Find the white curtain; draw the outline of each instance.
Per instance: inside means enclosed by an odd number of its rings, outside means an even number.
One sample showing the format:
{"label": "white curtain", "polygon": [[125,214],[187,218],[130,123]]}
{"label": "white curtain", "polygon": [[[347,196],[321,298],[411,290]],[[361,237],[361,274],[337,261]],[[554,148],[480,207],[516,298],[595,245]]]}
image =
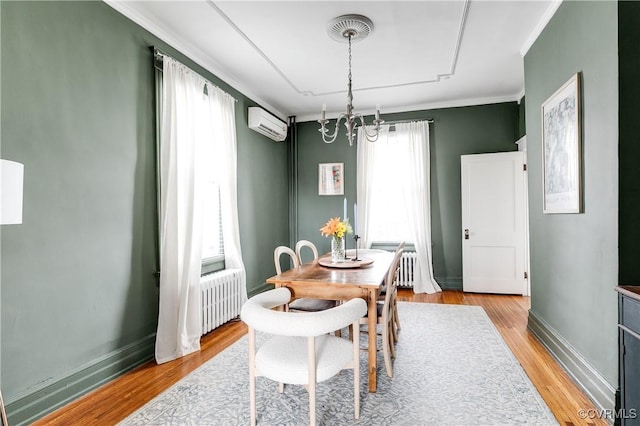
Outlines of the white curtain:
{"label": "white curtain", "polygon": [[216,158],[215,166],[218,173],[217,180],[220,184],[221,208],[224,246],[225,264],[226,269],[237,269],[241,271],[241,287],[244,291],[243,302],[247,299],[246,286],[246,273],[242,258],[237,197],[237,143],[235,121],[235,99],[224,91],[209,84],[207,87],[212,108],[216,115],[218,124],[215,128],[216,133],[214,137]]}
{"label": "white curtain", "polygon": [[237,216],[236,189],[236,146],[234,100],[224,92],[208,83],[204,78],[173,59],[165,56],[163,62],[162,107],[160,148],[160,294],[158,326],[156,340],[156,361],[162,364],[200,349],[201,321],[201,308],[199,287],[201,272],[202,199],[204,195],[201,185],[204,170],[214,167],[218,170],[221,183],[225,252],[227,266],[244,270],[241,257]]}
{"label": "white curtain", "polygon": [[376,239],[376,223],[372,223],[371,217],[376,204],[374,199],[381,192],[380,175],[388,182],[395,182],[393,187],[400,197],[399,204],[393,208],[393,215],[407,225],[407,242],[413,243],[417,256],[417,265],[415,273],[418,277],[414,282],[414,293],[432,293],[442,291],[433,275],[431,241],[430,180],[429,125],[426,121],[395,124],[395,131],[389,131],[389,126],[383,126],[377,141],[372,143],[367,141],[362,133],[364,129],[359,129],[358,140],[357,202],[364,207],[358,210],[358,219],[363,235],[364,247],[369,247]]}

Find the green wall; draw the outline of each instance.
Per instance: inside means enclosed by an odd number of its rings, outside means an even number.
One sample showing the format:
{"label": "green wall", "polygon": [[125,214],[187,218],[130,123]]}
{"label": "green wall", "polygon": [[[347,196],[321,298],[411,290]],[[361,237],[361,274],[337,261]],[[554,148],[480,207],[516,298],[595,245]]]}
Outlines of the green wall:
{"label": "green wall", "polygon": [[272,247],[288,242],[287,144],[276,143],[246,128],[248,107],[256,104],[102,2],[0,2],[1,6],[1,114],[2,158],[18,161],[25,165],[23,224],[3,227],[1,269],[1,369],[2,391],[8,406],[11,424],[22,423],[152,357],[157,317],[157,255],[154,76],[150,46],[156,46],[191,66],[238,99],[236,108],[238,148],[240,233],[250,293],[273,274]]}
{"label": "green wall", "polygon": [[638,120],[638,98],[640,94],[640,81],[637,76],[640,65],[640,2],[624,1],[618,3],[619,11],[619,136],[619,254],[619,283],[623,285],[640,285],[640,268],[638,268],[638,258],[637,245],[640,240],[640,227],[638,226],[637,213],[640,208],[640,166],[640,120]]}
{"label": "green wall", "polygon": [[[530,317],[542,322],[548,332],[559,340],[564,349],[578,353],[585,365],[578,368],[592,368],[611,386],[610,393],[617,384],[617,306],[614,288],[617,284],[618,264],[618,113],[618,82],[617,3],[606,1],[563,2],[525,58],[526,123],[529,166],[529,196],[532,304]],[[576,72],[582,72],[582,150],[584,214],[542,214],[542,197],[541,104]],[[608,408],[612,408],[613,393],[608,396]]]}
{"label": "green wall", "polygon": [[526,135],[526,113],[525,115],[526,108],[525,97],[522,97],[518,103],[518,130],[517,134],[519,139]]}
{"label": "green wall", "polygon": [[[433,118],[434,122],[430,126],[432,229],[434,274],[439,284],[444,288],[462,289],[462,268],[460,168],[460,155],[467,154],[509,151],[518,149],[515,143],[518,137],[518,106],[516,102],[466,107],[428,110],[394,114],[383,114],[382,118],[388,121]],[[342,216],[344,196],[318,196],[318,164],[328,162],[343,162],[345,166],[345,195],[348,200],[348,212],[351,217],[356,197],[356,146],[350,147],[341,127],[339,138],[332,144],[325,144],[321,139],[316,122],[305,122],[298,125],[298,238],[312,240],[321,251],[329,251],[329,241],[320,235],[319,228],[332,216]],[[353,248],[352,240],[347,242],[347,247]]]}
{"label": "green wall", "polygon": [[[153,75],[150,46],[154,45],[194,68],[237,98],[238,178],[241,236],[249,293],[256,292],[273,272],[272,249],[289,241],[289,184],[295,191],[298,237],[312,240],[325,252],[330,242],[320,236],[319,227],[332,215],[342,215],[343,196],[323,197],[317,196],[317,166],[323,162],[344,162],[349,213],[355,200],[356,147],[349,147],[343,135],[332,146],[322,143],[315,122],[299,123],[297,151],[297,181],[292,186],[287,173],[287,144],[274,142],[246,128],[247,107],[256,104],[102,2],[0,2],[1,47],[1,156],[25,164],[24,224],[1,228],[1,382],[12,425],[26,422],[152,356],[157,313],[157,271]],[[633,115],[634,95],[620,96],[620,142],[618,147],[617,78],[617,4],[613,2],[565,2],[525,57],[526,105],[508,103],[383,115],[386,120],[435,118],[431,128],[433,271],[444,288],[461,288],[460,190],[460,155],[515,150],[515,142],[523,132],[522,113],[528,130],[531,247],[532,312],[612,384],[617,382],[615,292],[618,268],[618,233],[634,228],[636,169],[630,155],[637,153],[637,121]],[[585,213],[577,215],[541,215],[540,104],[576,71],[584,72],[584,145],[583,152]],[[633,52],[620,59],[621,87],[636,90],[637,35],[634,3],[621,2],[620,51]],[[636,280],[632,241],[620,238],[620,279]],[[620,176],[620,227],[618,231],[618,148],[622,158]]]}

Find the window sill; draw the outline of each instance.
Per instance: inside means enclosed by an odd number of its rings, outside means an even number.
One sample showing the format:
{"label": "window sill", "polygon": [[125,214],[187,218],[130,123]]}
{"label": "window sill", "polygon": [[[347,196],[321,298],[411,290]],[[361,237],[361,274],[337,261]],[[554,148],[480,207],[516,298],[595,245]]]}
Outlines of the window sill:
{"label": "window sill", "polygon": [[216,256],[216,257],[203,260],[201,270],[201,275],[204,275],[226,269],[225,268],[224,256]]}

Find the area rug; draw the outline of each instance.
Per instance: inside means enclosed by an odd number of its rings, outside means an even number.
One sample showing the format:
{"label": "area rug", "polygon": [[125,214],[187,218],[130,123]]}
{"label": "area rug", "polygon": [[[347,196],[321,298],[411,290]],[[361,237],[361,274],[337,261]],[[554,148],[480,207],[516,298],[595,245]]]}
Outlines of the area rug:
{"label": "area rug", "polygon": [[[397,346],[397,356],[394,362],[394,378],[387,377],[381,352],[378,356],[378,388],[376,393],[368,393],[366,352],[361,353],[361,417],[356,421],[353,416],[352,373],[348,370],[317,385],[317,424],[324,425],[520,425],[526,424],[547,425],[558,423],[489,318],[482,307],[401,302],[398,309],[402,328]],[[249,425],[249,399],[247,358],[248,344],[245,336],[124,420],[120,425]],[[302,386],[285,386],[285,394],[279,394],[276,383],[261,377],[257,379],[257,420],[259,425],[299,425],[308,423],[308,395]]]}

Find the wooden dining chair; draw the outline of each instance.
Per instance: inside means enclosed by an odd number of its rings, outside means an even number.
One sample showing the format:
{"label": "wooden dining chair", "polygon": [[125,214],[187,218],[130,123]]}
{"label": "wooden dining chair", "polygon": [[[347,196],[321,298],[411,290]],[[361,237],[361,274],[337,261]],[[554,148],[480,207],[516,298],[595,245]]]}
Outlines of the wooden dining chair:
{"label": "wooden dining chair", "polygon": [[[394,340],[397,344],[398,338],[398,332],[400,329],[400,325],[398,313],[397,308],[397,284],[395,288],[395,293],[392,297],[392,302],[394,305],[394,318],[392,318],[393,324],[392,328]],[[380,295],[379,293],[378,300],[380,302],[384,302],[386,295],[387,290],[386,283],[386,278],[385,282],[381,288]],[[399,251],[402,253],[404,249],[405,243],[404,241],[400,242],[395,251],[396,255]],[[399,255],[402,256],[402,254]],[[397,272],[397,266],[396,269]]]}
{"label": "wooden dining chair", "polygon": [[296,243],[295,250],[299,263],[299,264],[303,264],[302,255],[302,249],[306,247],[310,249],[312,253],[312,260],[317,261],[319,257],[318,251],[316,246],[311,241],[305,240],[301,240]]}
{"label": "wooden dining chair", "polygon": [[[256,376],[263,376],[280,383],[303,385],[307,388],[309,395],[309,425],[316,425],[316,384],[335,376],[343,369],[353,369],[354,417],[359,420],[360,411],[359,320],[367,312],[367,304],[363,299],[355,298],[333,308],[319,312],[296,314],[272,309],[287,303],[291,297],[290,289],[283,287],[261,293],[248,300],[242,307],[241,318],[248,326],[249,346],[249,375],[250,413],[251,425],[256,425]],[[327,334],[347,326],[354,328],[354,341]],[[272,335],[259,348],[256,343],[256,330]]]}
{"label": "wooden dining chair", "polygon": [[0,425],[3,426],[8,426],[8,422],[7,415],[4,403],[1,392],[0,393],[0,418],[1,422]]}
{"label": "wooden dining chair", "polygon": [[[394,293],[392,296],[391,302],[393,306],[392,331],[395,344],[398,340],[398,332],[401,328],[400,323],[397,307],[397,282],[393,289]],[[398,246],[396,250],[396,255],[400,254],[398,260],[398,265],[396,265],[396,270],[394,279],[397,280],[397,276],[400,262],[404,248],[406,242],[401,242]]]}
{"label": "wooden dining chair", "polygon": [[[377,324],[382,326],[382,349],[386,372],[389,378],[393,377],[393,370],[391,362],[391,358],[395,358],[395,354],[394,321],[395,310],[397,307],[397,272],[404,245],[403,242],[395,252],[394,257],[385,279],[386,291],[384,301],[377,303]],[[366,316],[360,320],[360,326],[369,324]],[[378,330],[367,330],[368,333],[376,333]]]}
{"label": "wooden dining chair", "polygon": [[[394,317],[392,318],[393,324],[392,330],[394,339],[394,343],[398,341],[398,332],[400,329],[400,325],[399,318],[397,310],[397,285],[394,290],[396,293],[392,297],[392,302],[394,305]],[[387,253],[390,251],[379,249],[358,249],[358,256],[362,255],[365,256],[370,253]],[[380,302],[384,302],[386,295],[386,278],[385,282],[381,288],[380,295],[379,293],[378,300]],[[404,249],[405,243],[404,241],[400,242],[395,251],[396,255],[400,251],[401,253]],[[346,251],[348,257],[355,255],[355,249],[351,249]],[[398,267],[396,265],[396,272]]]}
{"label": "wooden dining chair", "polygon": [[[288,304],[288,310],[296,312],[316,312],[331,308],[336,306],[336,301],[323,299],[309,298],[298,298]],[[278,246],[274,251],[274,260],[276,273],[281,275],[282,271],[280,260],[281,256],[285,255],[289,257],[290,263],[294,268],[299,266],[300,262],[298,256],[291,248],[284,246]]]}

